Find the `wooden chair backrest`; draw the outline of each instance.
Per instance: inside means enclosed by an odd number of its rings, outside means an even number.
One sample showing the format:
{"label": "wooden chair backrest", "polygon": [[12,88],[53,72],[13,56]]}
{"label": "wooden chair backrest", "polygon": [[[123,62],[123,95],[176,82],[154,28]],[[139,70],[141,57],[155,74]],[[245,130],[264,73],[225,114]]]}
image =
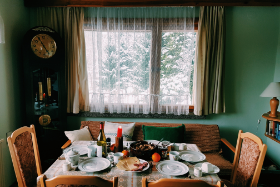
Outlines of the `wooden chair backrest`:
{"label": "wooden chair backrest", "polygon": [[17,180],[18,184],[19,187],[26,187],[26,184],[20,171],[20,166],[17,157],[16,151],[14,145],[16,138],[21,134],[25,132],[29,132],[30,133],[32,138],[32,142],[33,146],[35,159],[37,172],[37,173],[39,177],[42,173],[41,163],[39,153],[35,129],[34,125],[29,126],[31,127],[27,127],[25,126],[18,129],[13,132],[10,137],[7,138],[9,148],[13,164]]}
{"label": "wooden chair backrest", "polygon": [[168,179],[164,178],[154,182],[149,182],[148,183],[147,178],[143,178],[142,181],[142,187],[175,187],[173,186],[180,187],[216,187],[222,187],[224,186],[222,182],[219,181],[217,184],[218,185],[211,185],[204,181],[200,180],[195,180],[177,179]]}
{"label": "wooden chair backrest", "polygon": [[257,163],[253,176],[250,186],[251,187],[257,187],[258,182],[262,167],[265,156],[267,149],[267,145],[265,144],[263,144],[262,140],[257,136],[253,134],[248,132],[245,133],[244,134],[242,130],[239,130],[239,132],[236,146],[236,150],[233,163],[233,167],[230,181],[234,184],[235,182],[237,171],[240,155],[241,151],[242,141],[244,138],[248,138],[252,140],[256,143],[258,144],[260,153],[258,159]]}
{"label": "wooden chair backrest", "polygon": [[109,181],[96,176],[73,176],[61,175],[47,180],[45,175],[41,175],[40,177],[40,181],[41,187],[54,187],[58,185],[93,185],[99,187],[117,187],[118,185],[118,177],[114,177],[113,180],[114,181]]}

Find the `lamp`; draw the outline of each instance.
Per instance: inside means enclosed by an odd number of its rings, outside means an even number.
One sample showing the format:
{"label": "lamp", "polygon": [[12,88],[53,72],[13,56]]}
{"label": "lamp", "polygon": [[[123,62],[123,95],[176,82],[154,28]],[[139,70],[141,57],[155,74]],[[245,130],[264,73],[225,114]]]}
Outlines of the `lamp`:
{"label": "lamp", "polygon": [[270,101],[270,105],[271,111],[269,115],[271,117],[277,117],[277,109],[279,104],[279,100],[276,97],[280,96],[280,82],[271,82],[268,86],[262,93],[260,96],[263,97],[273,97]]}

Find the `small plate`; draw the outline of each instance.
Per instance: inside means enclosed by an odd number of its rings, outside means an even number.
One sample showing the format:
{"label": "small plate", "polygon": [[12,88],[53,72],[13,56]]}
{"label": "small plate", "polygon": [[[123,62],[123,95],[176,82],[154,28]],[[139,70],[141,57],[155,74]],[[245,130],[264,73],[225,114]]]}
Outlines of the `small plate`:
{"label": "small plate", "polygon": [[[216,166],[212,164],[213,170],[212,172],[208,172],[207,174],[214,174],[219,173],[220,169]],[[199,163],[195,164],[195,167],[201,167],[202,169],[202,163]],[[205,172],[201,171],[204,173],[207,173]]]}
{"label": "small plate", "polygon": [[95,157],[91,158],[84,160],[78,164],[78,167],[80,171],[90,172],[94,172],[101,171],[108,168],[110,165],[110,161],[107,159],[99,157]]}
{"label": "small plate", "polygon": [[147,162],[148,164],[145,168],[144,167],[142,171],[125,171],[128,172],[142,172],[147,170],[150,166],[148,162],[142,159],[139,159],[140,163],[142,163]]}
{"label": "small plate", "polygon": [[179,155],[181,159],[186,161],[189,162],[198,162],[202,161],[206,159],[206,156],[200,152],[192,151],[181,151]]}
{"label": "small plate", "polygon": [[175,176],[183,175],[187,173],[188,173],[189,169],[185,164],[177,161],[173,161],[165,160],[167,161],[162,161],[158,163],[157,162],[156,168],[159,172],[166,175]]}
{"label": "small plate", "polygon": [[71,146],[63,150],[63,153],[66,153],[73,148],[73,150],[78,152],[80,155],[84,155],[88,153],[87,146],[81,145],[74,145],[72,146]]}

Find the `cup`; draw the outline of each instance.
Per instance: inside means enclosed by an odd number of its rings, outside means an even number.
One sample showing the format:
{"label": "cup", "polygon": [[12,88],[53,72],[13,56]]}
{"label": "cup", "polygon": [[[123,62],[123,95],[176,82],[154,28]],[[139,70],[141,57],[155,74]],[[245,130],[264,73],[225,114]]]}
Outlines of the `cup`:
{"label": "cup", "polygon": [[211,163],[207,162],[203,162],[205,163],[202,163],[202,171],[206,173],[212,172],[213,171],[213,167]]}
{"label": "cup", "polygon": [[172,146],[174,148],[171,150],[175,151],[179,151],[179,145],[174,143]]}
{"label": "cup", "polygon": [[169,159],[172,161],[178,161],[180,157],[179,156],[179,152],[175,151],[170,151],[169,154]]}
{"label": "cup", "polygon": [[194,176],[198,177],[202,177],[202,169],[199,167],[194,167]]}
{"label": "cup", "polygon": [[181,143],[179,146],[179,150],[186,150],[187,148],[187,144],[185,143]]}
{"label": "cup", "polygon": [[63,172],[69,171],[71,168],[71,166],[69,162],[65,161],[63,164]]}
{"label": "cup", "polygon": [[88,157],[95,157],[97,153],[97,145],[88,145]]}
{"label": "cup", "polygon": [[119,160],[123,159],[123,153],[119,152],[118,152],[116,153],[115,153],[113,157],[114,157],[114,162],[116,165],[119,161]]}
{"label": "cup", "polygon": [[97,146],[97,157],[102,157],[102,146]]}

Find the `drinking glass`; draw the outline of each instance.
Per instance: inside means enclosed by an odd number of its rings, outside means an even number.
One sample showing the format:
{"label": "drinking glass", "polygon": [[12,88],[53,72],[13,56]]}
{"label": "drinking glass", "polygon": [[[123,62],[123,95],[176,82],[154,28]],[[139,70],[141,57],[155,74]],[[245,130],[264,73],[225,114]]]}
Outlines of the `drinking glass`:
{"label": "drinking glass", "polygon": [[162,145],[165,149],[170,143],[169,141],[162,141]]}

